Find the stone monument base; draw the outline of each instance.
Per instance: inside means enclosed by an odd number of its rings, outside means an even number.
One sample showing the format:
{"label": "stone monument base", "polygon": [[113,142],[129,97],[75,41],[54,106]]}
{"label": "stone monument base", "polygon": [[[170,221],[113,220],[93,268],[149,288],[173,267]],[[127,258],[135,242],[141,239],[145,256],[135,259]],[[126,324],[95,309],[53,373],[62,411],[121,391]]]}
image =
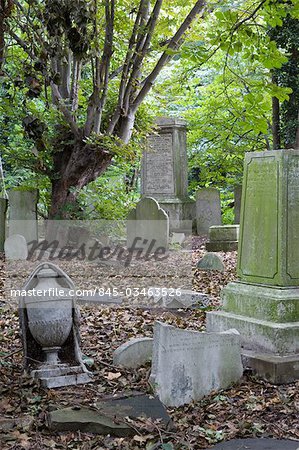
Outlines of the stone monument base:
{"label": "stone monument base", "polygon": [[239,229],[239,225],[224,225],[222,226],[211,226],[209,229],[209,242],[206,243],[206,250],[210,252],[217,252],[222,251],[226,252],[233,251],[237,251],[238,249]]}
{"label": "stone monument base", "polygon": [[48,388],[54,388],[67,386],[72,385],[83,384],[93,381],[87,373],[83,371],[81,366],[75,366],[71,367],[66,364],[60,364],[58,365],[54,365],[52,366],[48,365],[35,370],[31,371],[31,375],[32,377],[40,380],[42,386]]}
{"label": "stone monument base", "polygon": [[206,242],[206,250],[209,252],[219,252],[223,251],[224,252],[237,251],[238,249],[238,241],[217,241],[213,242],[209,241],[210,242]]}
{"label": "stone monument base", "polygon": [[157,199],[160,206],[168,215],[169,219],[170,232],[183,232],[188,236],[192,231],[192,227],[196,225],[196,221],[195,202],[189,198],[184,199],[174,198],[169,199]]}
{"label": "stone monument base", "polygon": [[224,331],[233,328],[237,329],[241,336],[241,342],[243,350],[243,355],[248,366],[255,370],[260,376],[275,384],[293,382],[299,379],[299,322],[294,320],[298,317],[299,299],[299,288],[281,287],[236,282],[230,284],[221,292],[225,310],[207,313],[207,332]]}

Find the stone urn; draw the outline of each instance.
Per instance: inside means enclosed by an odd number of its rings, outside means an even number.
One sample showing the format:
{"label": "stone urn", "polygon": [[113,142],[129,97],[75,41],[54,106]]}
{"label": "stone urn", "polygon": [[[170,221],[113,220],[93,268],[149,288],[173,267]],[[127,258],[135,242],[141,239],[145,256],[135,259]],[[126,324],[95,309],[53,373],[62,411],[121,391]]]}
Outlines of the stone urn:
{"label": "stone urn", "polygon": [[57,274],[52,268],[46,268],[37,273],[36,277],[38,282],[33,291],[36,295],[27,296],[25,300],[25,305],[27,310],[28,322],[29,328],[34,339],[41,345],[42,349],[46,356],[46,364],[50,364],[54,365],[59,363],[58,352],[67,339],[71,331],[73,322],[72,315],[72,305],[73,301],[69,294],[69,289],[61,287],[57,281]]}

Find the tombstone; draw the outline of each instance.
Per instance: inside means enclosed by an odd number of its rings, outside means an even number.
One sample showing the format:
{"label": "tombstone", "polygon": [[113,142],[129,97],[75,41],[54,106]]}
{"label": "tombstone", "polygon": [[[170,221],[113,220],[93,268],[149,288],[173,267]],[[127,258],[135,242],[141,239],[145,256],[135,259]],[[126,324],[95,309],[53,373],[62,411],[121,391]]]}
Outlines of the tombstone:
{"label": "tombstone", "polygon": [[143,155],[142,161],[141,184],[142,196],[155,198],[167,213],[169,217],[171,231],[181,231],[191,232],[192,222],[195,218],[194,209],[194,202],[188,196],[187,152],[186,141],[186,122],[182,119],[162,117],[157,119],[157,133],[150,135],[147,140],[147,148]]}
{"label": "tombstone", "polygon": [[242,195],[242,185],[236,185],[234,189],[234,223],[236,224],[240,224],[241,203]]}
{"label": "tombstone", "polygon": [[209,240],[206,244],[206,250],[210,252],[217,252],[224,251],[222,252],[236,251],[238,250],[239,230],[239,225],[225,225],[221,226],[213,226],[209,228]]}
{"label": "tombstone", "polygon": [[240,380],[243,372],[240,349],[240,337],[234,329],[226,333],[207,333],[180,329],[156,321],[154,328],[154,335],[152,369],[150,381],[162,403],[167,406],[176,407],[194,401],[199,400],[213,391],[226,388],[231,384]]}
{"label": "tombstone", "polygon": [[208,306],[210,302],[209,297],[205,294],[197,292],[191,290],[179,289],[175,289],[157,288],[151,287],[153,288],[149,288],[149,292],[152,292],[150,299],[153,299],[156,307],[160,307],[170,309],[200,308],[204,308]]}
{"label": "tombstone", "polygon": [[132,249],[133,247],[142,248],[145,250],[151,250],[151,252],[155,252],[160,247],[167,250],[169,245],[169,219],[165,211],[160,206],[156,200],[152,198],[142,198],[137,204],[135,209],[130,212],[127,221],[127,248]]}
{"label": "tombstone", "polygon": [[133,338],[123,344],[114,351],[113,358],[113,364],[117,366],[128,368],[137,368],[143,365],[152,359],[153,338]]}
{"label": "tombstone", "polygon": [[51,263],[41,263],[32,273],[22,290],[19,300],[19,312],[21,332],[24,355],[24,367],[30,372],[32,377],[40,380],[43,386],[51,388],[90,382],[91,380],[89,373],[84,364],[79,344],[80,340],[78,324],[79,324],[79,315],[74,296],[75,288],[69,277],[58,267]]}
{"label": "tombstone", "polygon": [[38,239],[37,214],[38,191],[34,189],[30,190],[13,189],[8,192],[9,200],[9,236],[16,234],[19,234],[25,237],[27,243]]}
{"label": "tombstone", "polygon": [[8,200],[4,198],[0,198],[0,252],[3,252],[4,250],[4,244],[6,237],[6,216],[8,204]]}
{"label": "tombstone", "polygon": [[214,225],[221,225],[221,211],[220,192],[215,188],[203,188],[198,191],[196,197],[196,209],[197,231],[197,235],[203,235],[208,234],[210,227]]}
{"label": "tombstone", "polygon": [[299,379],[299,214],[299,150],[286,150],[249,153],[245,154],[243,189],[237,271],[238,281],[230,283],[222,290],[223,310],[207,313],[207,331],[222,331],[234,327],[240,332],[243,348],[243,355],[248,365],[260,376],[275,384],[293,382]]}
{"label": "tombstone", "polygon": [[223,272],[225,268],[224,265],[222,258],[220,258],[217,254],[213,253],[206,253],[202,259],[198,261],[197,265],[197,269],[205,271],[211,271],[215,270],[218,271]]}
{"label": "tombstone", "polygon": [[7,260],[26,260],[28,256],[28,250],[26,241],[23,235],[11,235],[5,240],[4,247],[5,256]]}
{"label": "tombstone", "polygon": [[172,234],[171,238],[170,243],[174,245],[182,245],[184,242],[186,238],[185,233],[172,233]]}

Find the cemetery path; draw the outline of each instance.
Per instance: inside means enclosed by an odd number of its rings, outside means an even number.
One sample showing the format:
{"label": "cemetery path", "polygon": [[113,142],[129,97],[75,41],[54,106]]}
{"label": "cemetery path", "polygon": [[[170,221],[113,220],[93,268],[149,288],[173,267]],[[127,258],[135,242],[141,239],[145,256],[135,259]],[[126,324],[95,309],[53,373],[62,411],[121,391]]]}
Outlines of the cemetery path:
{"label": "cemetery path", "polygon": [[[140,419],[132,424],[137,432],[133,438],[115,438],[76,432],[61,433],[49,431],[46,425],[46,415],[48,411],[58,408],[70,406],[84,406],[93,407],[94,403],[107,395],[134,392],[152,393],[148,381],[150,365],[132,370],[117,368],[112,365],[113,350],[131,337],[152,336],[153,323],[157,319],[179,327],[200,330],[204,329],[205,312],[201,310],[188,310],[184,312],[158,311],[147,309],[87,306],[81,307],[82,322],[81,327],[83,353],[93,359],[94,383],[86,385],[56,389],[45,389],[40,387],[37,382],[22,373],[22,355],[16,307],[6,302],[3,297],[0,307],[1,350],[0,357],[0,449],[39,449],[78,449],[82,450],[97,449],[115,449],[132,450],[136,449],[193,450],[208,448],[222,440],[264,436],[299,440],[298,422],[299,406],[299,382],[289,385],[275,386],[256,380],[249,372],[245,374],[240,384],[229,389],[211,395],[196,403],[184,407],[167,409],[177,429],[167,431],[159,424]],[[210,274],[195,271],[194,284],[196,289],[207,293],[212,297],[214,308],[220,304],[219,293],[222,286],[235,277],[235,253],[222,254],[226,267],[226,272]],[[202,239],[194,244],[193,263],[204,254]],[[0,270],[0,283],[4,283],[5,275],[3,261]],[[164,447],[154,444],[163,441]]]}

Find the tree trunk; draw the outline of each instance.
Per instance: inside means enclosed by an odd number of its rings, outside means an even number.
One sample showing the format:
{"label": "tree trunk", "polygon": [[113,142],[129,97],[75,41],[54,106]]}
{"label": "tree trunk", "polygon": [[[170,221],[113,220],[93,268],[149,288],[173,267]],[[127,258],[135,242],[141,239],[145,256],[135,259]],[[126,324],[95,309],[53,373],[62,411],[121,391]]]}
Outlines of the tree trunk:
{"label": "tree trunk", "polygon": [[[275,97],[272,97],[272,127],[273,145],[273,149],[276,150],[281,148],[280,127],[280,106],[279,99]],[[277,81],[277,76],[273,74],[272,77],[272,82],[277,85],[278,79]]]}

